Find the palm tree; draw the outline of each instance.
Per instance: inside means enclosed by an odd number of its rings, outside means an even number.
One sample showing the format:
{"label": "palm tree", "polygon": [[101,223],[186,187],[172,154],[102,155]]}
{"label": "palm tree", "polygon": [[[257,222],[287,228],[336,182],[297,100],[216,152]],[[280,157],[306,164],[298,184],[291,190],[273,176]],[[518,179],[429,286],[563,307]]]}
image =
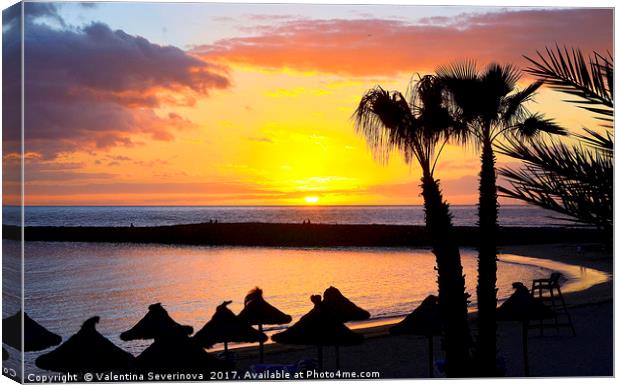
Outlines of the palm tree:
{"label": "palm tree", "polygon": [[468,375],[470,370],[470,357],[469,350],[471,342],[467,318],[467,306],[469,295],[465,291],[465,281],[462,269],[459,249],[455,239],[448,202],[444,202],[438,180],[433,176],[436,162],[451,134],[458,135],[459,129],[443,104],[443,90],[436,77],[427,75],[411,86],[407,97],[396,91],[389,92],[378,86],[365,93],[354,115],[357,132],[365,137],[376,158],[386,163],[393,148],[400,150],[408,163],[415,159],[420,165],[422,170],[422,194],[424,201],[426,227],[430,235],[437,265],[439,301],[442,316],[446,358],[446,372],[449,377],[460,377]]}
{"label": "palm tree", "polygon": [[479,247],[477,296],[478,304],[478,334],[476,354],[476,360],[479,365],[480,375],[495,375],[496,353],[496,323],[497,291],[496,287],[498,210],[494,144],[499,138],[507,135],[521,139],[530,138],[542,131],[553,133],[562,134],[563,130],[549,120],[544,119],[540,114],[530,115],[524,106],[533,96],[542,83],[538,81],[531,84],[521,91],[516,88],[521,75],[516,67],[509,65],[490,64],[484,71],[479,72],[474,62],[467,61],[441,67],[437,71],[437,75],[447,91],[449,106],[455,118],[467,125],[468,135],[461,136],[463,142],[473,141],[481,150],[481,168],[479,182],[479,200],[478,209],[480,238],[478,242]]}
{"label": "palm tree", "polygon": [[586,59],[581,51],[556,48],[555,52],[547,47],[545,55],[539,53],[536,59],[525,57],[532,64],[526,71],[542,80],[552,89],[575,97],[571,102],[591,112],[602,122],[600,131],[584,128],[584,134],[574,134],[575,143],[553,140],[540,143],[519,143],[513,140],[501,148],[502,152],[525,163],[524,167],[518,170],[506,168],[499,171],[510,183],[511,187],[500,187],[500,191],[506,196],[517,199],[563,214],[578,223],[595,226],[602,230],[605,243],[611,243],[613,228],[613,108],[614,104],[613,89],[613,59],[611,55],[604,56],[595,52]]}

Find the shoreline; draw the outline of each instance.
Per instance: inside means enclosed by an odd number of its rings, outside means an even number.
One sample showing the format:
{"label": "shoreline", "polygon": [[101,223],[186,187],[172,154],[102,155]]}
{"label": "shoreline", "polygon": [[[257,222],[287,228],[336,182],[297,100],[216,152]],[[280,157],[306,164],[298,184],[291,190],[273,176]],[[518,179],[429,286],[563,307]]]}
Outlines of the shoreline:
{"label": "shoreline", "polygon": [[[268,223],[205,223],[181,225],[144,227],[48,227],[28,226],[24,228],[25,241],[80,242],[147,243],[228,246],[308,247],[418,247],[431,245],[425,226],[411,225],[375,225]],[[597,243],[607,241],[599,230],[589,228],[567,227],[500,227],[497,239],[499,246],[563,243],[569,240],[573,243]],[[478,227],[474,226],[455,227],[456,242],[461,246],[476,246],[480,237]],[[19,226],[3,225],[3,239],[21,240],[21,230]]]}
{"label": "shoreline", "polygon": [[[608,275],[608,280],[579,291],[566,293],[564,297],[577,329],[577,337],[573,337],[564,329],[559,332],[550,329],[545,336],[539,336],[537,332],[532,332],[529,339],[531,375],[540,377],[557,376],[613,376],[613,363],[610,359],[613,353],[613,341],[607,337],[613,334],[613,262],[610,257],[611,253],[599,250],[587,250],[582,257],[575,254],[577,244],[563,243],[538,245],[512,245],[501,248],[500,254],[516,254],[554,262],[570,264],[575,267],[595,269]],[[341,349],[341,369],[346,370],[378,370],[383,378],[427,378],[427,339],[420,336],[390,336],[387,330],[392,324],[387,324],[354,330],[364,334],[365,342],[361,345]],[[523,377],[522,367],[521,325],[513,322],[498,322],[498,354],[506,360],[506,377]],[[307,346],[283,345],[271,343],[264,346],[266,362],[282,364],[316,357],[316,347]],[[231,349],[236,358],[238,370],[249,370],[257,361],[257,345],[251,345]],[[325,349],[325,370],[336,370],[334,348]],[[440,338],[434,338],[435,359],[441,357]],[[476,312],[468,314],[471,330],[476,331]]]}
{"label": "shoreline", "polygon": [[[613,300],[613,268],[612,261],[607,256],[605,252],[596,250],[587,252],[590,257],[578,258],[571,254],[578,246],[568,243],[561,244],[548,244],[531,246],[513,245],[504,247],[500,252],[499,259],[506,263],[519,263],[543,267],[548,270],[560,272],[570,280],[561,286],[566,288],[563,292],[568,308],[580,307],[609,302]],[[347,324],[349,328],[364,335],[365,338],[374,338],[389,337],[388,329],[406,316],[404,315],[379,318]],[[265,353],[279,353],[309,349],[305,346],[281,345],[269,340],[265,344]],[[256,349],[253,344],[239,344],[228,349],[249,358],[254,356]],[[469,317],[470,323],[474,323],[477,316],[476,308],[469,308]],[[208,351],[216,353],[222,351],[219,347]]]}

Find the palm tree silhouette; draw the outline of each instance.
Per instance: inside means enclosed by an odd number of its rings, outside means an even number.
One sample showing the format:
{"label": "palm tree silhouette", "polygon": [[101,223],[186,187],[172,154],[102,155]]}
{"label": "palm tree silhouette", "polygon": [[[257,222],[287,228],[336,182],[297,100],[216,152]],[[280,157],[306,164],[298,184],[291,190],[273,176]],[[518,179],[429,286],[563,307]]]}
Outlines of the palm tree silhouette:
{"label": "palm tree silhouette", "polygon": [[578,141],[551,140],[539,143],[520,143],[514,140],[499,148],[501,152],[516,159],[523,161],[524,165],[521,169],[506,168],[499,171],[508,181],[511,186],[498,189],[506,196],[524,201],[562,214],[579,223],[593,225],[602,230],[603,242],[609,245],[613,239],[613,175],[614,157],[613,114],[614,110],[613,79],[614,67],[612,54],[603,55],[596,52],[586,56],[578,49],[561,48],[557,46],[555,50],[547,48],[545,53],[537,52],[537,58],[524,57],[532,64],[525,71],[544,81],[551,89],[573,96],[568,101],[590,112],[601,122],[599,130],[583,128],[584,133],[576,133],[571,136]]}
{"label": "palm tree silhouette", "polygon": [[444,147],[451,135],[458,135],[461,127],[456,125],[449,112],[443,105],[443,92],[441,84],[435,76],[428,75],[419,79],[417,83],[412,83],[406,96],[397,91],[389,92],[378,86],[365,93],[354,115],[357,132],[365,137],[376,158],[384,163],[388,161],[391,150],[398,149],[404,154],[405,160],[409,163],[415,159],[422,167],[422,193],[424,201],[426,226],[432,240],[433,252],[436,257],[438,280],[439,302],[445,339],[446,363],[446,374],[452,377],[467,376],[470,369],[470,357],[469,350],[471,342],[467,320],[467,306],[469,295],[465,291],[465,282],[463,274],[459,249],[455,239],[448,203],[443,199],[438,180],[434,178],[435,165]]}
{"label": "palm tree silhouette", "polygon": [[490,64],[484,71],[479,72],[474,61],[463,61],[438,68],[437,75],[446,90],[446,101],[455,119],[460,121],[467,126],[467,133],[458,137],[464,144],[471,141],[481,148],[481,168],[479,182],[479,243],[477,299],[478,303],[478,334],[476,354],[476,360],[479,365],[480,375],[495,375],[496,353],[496,321],[497,291],[496,287],[498,210],[494,146],[496,139],[507,135],[521,139],[534,137],[541,131],[563,135],[563,130],[552,121],[545,119],[541,114],[530,114],[523,105],[530,100],[541,85],[541,81],[534,82],[521,91],[517,90],[517,83],[520,78],[520,71],[511,65]]}

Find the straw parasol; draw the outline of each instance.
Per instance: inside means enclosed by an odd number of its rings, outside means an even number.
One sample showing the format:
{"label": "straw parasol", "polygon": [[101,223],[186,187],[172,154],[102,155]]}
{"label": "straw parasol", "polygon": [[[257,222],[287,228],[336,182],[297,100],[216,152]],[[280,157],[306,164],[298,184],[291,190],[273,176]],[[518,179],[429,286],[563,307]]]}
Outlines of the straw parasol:
{"label": "straw parasol", "polygon": [[181,334],[187,336],[193,333],[193,327],[184,325],[181,325],[172,319],[160,303],[156,303],[149,306],[147,314],[134,326],[120,335],[121,340],[128,341],[139,339],[154,339],[169,334],[176,334],[177,330]]}
{"label": "straw parasol", "polygon": [[208,322],[194,335],[193,339],[202,347],[209,347],[216,343],[224,342],[225,356],[228,356],[228,342],[264,342],[268,339],[265,334],[253,328],[247,323],[239,318],[227,307],[233,301],[226,301],[217,307],[215,313],[209,322]]}
{"label": "straw parasol", "polygon": [[[259,332],[263,333],[263,325],[274,325],[287,324],[292,321],[292,317],[279,310],[270,304],[263,298],[261,289],[257,287],[247,294],[244,301],[244,307],[237,317],[251,325],[258,325]],[[261,340],[259,343],[259,362],[264,363],[264,344]]]}
{"label": "straw parasol", "polygon": [[393,335],[401,335],[405,334],[418,335],[422,335],[428,337],[428,346],[429,352],[428,363],[429,377],[433,377],[433,336],[440,336],[442,332],[441,327],[441,317],[438,302],[438,297],[429,294],[417,308],[400,322],[389,329],[389,333]]}
{"label": "straw parasol", "polygon": [[363,336],[352,331],[343,324],[339,317],[335,316],[330,310],[323,305],[320,295],[312,295],[311,300],[314,304],[314,308],[293,325],[286,330],[271,337],[273,341],[284,344],[303,345],[313,345],[317,347],[319,370],[323,368],[323,357],[322,350],[323,346],[349,346],[361,344],[363,341]]}
{"label": "straw parasol", "polygon": [[156,303],[149,306],[147,313],[133,328],[120,334],[122,340],[127,341],[141,339],[154,339],[154,342],[136,357],[136,368],[147,371],[159,370],[168,371],[204,371],[205,369],[224,370],[224,364],[219,360],[209,354],[188,336],[193,333],[193,327],[179,324],[172,318],[160,303]]}
{"label": "straw parasol", "polygon": [[[337,288],[331,286],[323,293],[323,305],[343,322],[366,320],[370,318],[370,313],[367,311],[361,308],[343,295]],[[339,367],[340,354],[338,345],[335,346],[336,354],[336,366]]]}
{"label": "straw parasol", "polygon": [[[24,330],[24,351],[36,351],[43,350],[61,343],[62,339],[60,336],[50,331],[29,317],[27,313],[23,312],[24,316],[23,320]],[[3,342],[12,347],[18,350],[22,350],[22,310],[2,321],[3,331]]]}
{"label": "straw parasol", "polygon": [[164,371],[203,372],[206,370],[228,370],[233,369],[224,362],[220,360],[208,353],[198,344],[192,339],[187,336],[177,332],[176,334],[169,334],[163,337],[159,337],[136,358],[136,365],[139,369],[147,371]]}
{"label": "straw parasol", "polygon": [[331,286],[323,293],[323,306],[330,311],[343,322],[365,320],[370,318],[370,313],[355,304],[343,295],[337,288]]}
{"label": "straw parasol", "polygon": [[526,376],[529,376],[528,341],[528,324],[530,320],[537,319],[546,319],[554,317],[554,312],[538,299],[533,297],[527,288],[520,282],[516,282],[512,284],[515,291],[497,310],[497,317],[499,320],[512,321],[520,321],[522,324],[522,336],[523,350],[524,372]]}
{"label": "straw parasol", "polygon": [[39,368],[59,372],[73,372],[80,373],[91,372],[118,371],[130,368],[135,360],[133,356],[115,345],[96,330],[95,326],[101,319],[97,316],[91,318],[84,322],[80,330],[57,348],[50,352],[42,355],[37,358],[35,363]]}

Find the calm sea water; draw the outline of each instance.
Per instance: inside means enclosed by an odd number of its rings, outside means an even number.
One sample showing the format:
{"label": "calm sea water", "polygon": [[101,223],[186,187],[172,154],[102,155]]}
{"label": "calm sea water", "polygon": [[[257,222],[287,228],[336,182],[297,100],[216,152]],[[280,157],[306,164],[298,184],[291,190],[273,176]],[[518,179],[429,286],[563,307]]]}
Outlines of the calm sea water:
{"label": "calm sea water", "polygon": [[[146,312],[149,304],[161,302],[175,319],[182,323],[192,325],[196,330],[209,320],[218,304],[225,300],[234,300],[230,308],[240,312],[246,292],[256,286],[263,288],[267,300],[293,317],[294,321],[311,309],[310,295],[320,293],[331,285],[338,287],[346,296],[370,312],[373,319],[403,315],[411,311],[429,294],[436,292],[435,258],[429,250],[420,249],[340,248],[321,249],[213,247],[47,242],[29,242],[25,248],[25,310],[36,320],[65,339],[76,332],[84,320],[95,315],[102,317],[98,329],[115,343],[135,354],[139,354],[151,341],[122,342],[118,334],[134,325]],[[533,278],[549,275],[549,268],[518,263],[500,262],[498,268],[499,297],[504,298],[512,292],[511,283],[515,281],[531,282]],[[475,300],[476,252],[465,248],[462,255],[468,290]],[[19,309],[20,304],[5,297],[3,317],[10,315]],[[33,363],[39,352],[26,354],[28,370],[38,372]],[[6,241],[9,247],[19,248],[18,242]]]}
{"label": "calm sea water", "polygon": [[[336,286],[349,298],[370,312],[373,320],[389,319],[409,313],[429,294],[436,292],[435,258],[429,250],[406,248],[389,249],[373,248],[255,248],[47,242],[28,242],[25,247],[25,310],[36,320],[65,339],[76,332],[84,320],[95,315],[101,316],[99,331],[119,346],[138,355],[151,341],[122,342],[118,334],[134,325],[146,312],[149,304],[161,302],[175,319],[198,329],[211,318],[216,306],[225,300],[234,300],[230,308],[236,312],[241,310],[245,293],[255,286],[263,288],[267,300],[293,317],[294,321],[311,309],[310,295],[322,293],[330,285]],[[402,207],[26,207],[26,225],[81,226],[127,226],[129,222],[139,226],[147,226],[205,222],[214,219],[223,222],[300,222],[309,218],[313,223],[358,223],[423,224],[424,216],[421,207]],[[531,282],[535,277],[547,276],[553,267],[523,261],[518,258],[498,264],[499,298],[505,298],[512,292],[511,285],[514,281]],[[18,242],[3,240],[3,270],[15,279],[3,281],[3,318],[13,314],[20,308],[18,284],[20,246]],[[548,213],[536,208],[517,206],[502,207],[500,220],[504,226],[551,226],[564,224],[548,217]],[[475,301],[476,251],[464,248],[462,255],[468,290]],[[476,225],[476,206],[457,206],[453,208],[456,225]],[[26,353],[26,373],[41,373],[34,365],[35,358],[43,352]],[[15,209],[5,208],[3,221],[8,222]],[[358,328],[367,324],[350,324]],[[8,349],[16,357],[18,352]]]}
{"label": "calm sea water", "polygon": [[[213,219],[222,222],[257,222],[280,223],[299,223],[309,219],[312,223],[424,225],[424,214],[422,206],[305,206],[283,207],[216,207],[210,206],[118,207],[78,207],[74,206],[50,207],[32,206],[25,209],[25,224],[31,226],[128,226],[131,222],[136,226],[152,226],[197,223],[203,223]],[[526,226],[530,227],[549,226],[566,226],[569,222],[557,219],[559,215],[536,207],[528,206],[501,206],[499,216],[500,224],[504,226]],[[454,224],[458,226],[474,226],[477,222],[477,206],[451,206],[454,217]],[[3,223],[18,224],[19,212],[17,207],[3,207]]]}

